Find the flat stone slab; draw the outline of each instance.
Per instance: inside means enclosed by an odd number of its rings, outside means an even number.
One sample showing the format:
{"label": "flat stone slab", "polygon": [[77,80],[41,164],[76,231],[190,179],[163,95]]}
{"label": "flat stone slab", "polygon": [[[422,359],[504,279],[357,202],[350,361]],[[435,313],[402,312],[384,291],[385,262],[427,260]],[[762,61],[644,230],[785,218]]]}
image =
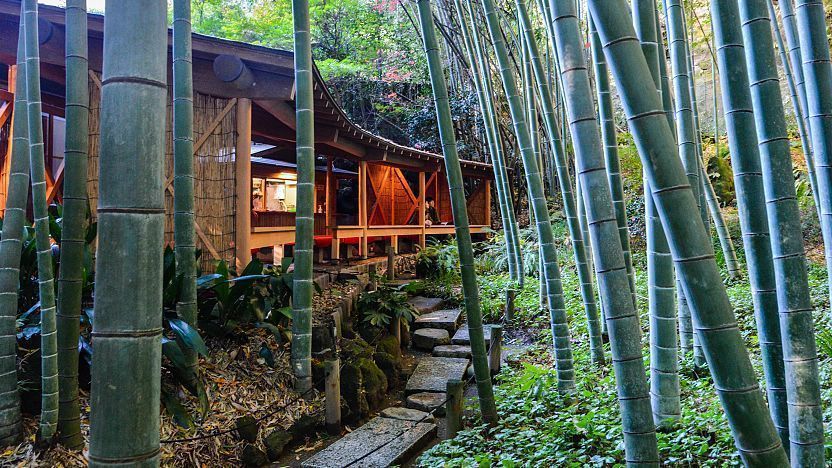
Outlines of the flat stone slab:
{"label": "flat stone slab", "polygon": [[446,390],[448,380],[454,379],[458,380],[462,380],[469,365],[469,359],[457,358],[432,357],[421,358],[413,374],[408,381],[404,392],[408,395],[415,393],[426,392],[433,392],[440,393]]}
{"label": "flat stone slab", "polygon": [[459,325],[462,313],[461,309],[446,309],[424,314],[417,318],[413,324],[413,329],[431,328],[435,328],[447,330],[450,333],[454,333],[457,329]]}
{"label": "flat stone slab", "polygon": [[470,346],[450,344],[452,345],[446,345],[436,346],[433,350],[432,355],[437,357],[460,358],[471,359],[471,350]]}
{"label": "flat stone slab", "polygon": [[[470,339],[467,322],[454,334],[450,342],[455,345],[463,345],[470,346]],[[486,348],[490,347],[491,333],[491,325],[483,325],[484,332]]]}
{"label": "flat stone slab", "polygon": [[429,351],[433,350],[436,346],[450,344],[450,335],[448,331],[443,329],[429,328],[425,328],[414,331],[411,337],[413,346],[419,349]]}
{"label": "flat stone slab", "polygon": [[437,408],[438,408],[433,414],[439,417],[445,416],[445,410],[444,406],[446,398],[446,393],[423,392],[408,396],[406,400],[406,407],[425,412],[430,412]]}
{"label": "flat stone slab", "polygon": [[404,420],[381,417],[376,417],[302,463],[303,468],[338,468],[351,465],[355,466],[379,468],[400,464],[421,449],[435,437],[437,426],[431,423],[416,423]]}
{"label": "flat stone slab", "polygon": [[409,299],[408,301],[416,310],[420,314],[426,314],[440,309],[444,302],[444,300],[440,298],[429,298],[421,296],[417,296]]}
{"label": "flat stone slab", "polygon": [[435,423],[435,417],[427,412],[409,408],[399,407],[391,407],[383,410],[380,415],[383,417],[388,418],[414,422]]}

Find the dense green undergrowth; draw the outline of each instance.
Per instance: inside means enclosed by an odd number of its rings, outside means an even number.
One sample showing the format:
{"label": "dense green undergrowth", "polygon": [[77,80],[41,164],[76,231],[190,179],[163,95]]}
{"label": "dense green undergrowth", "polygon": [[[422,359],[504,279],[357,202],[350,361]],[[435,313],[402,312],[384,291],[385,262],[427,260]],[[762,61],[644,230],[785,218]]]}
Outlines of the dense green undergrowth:
{"label": "dense green undergrowth", "polygon": [[[624,466],[624,454],[619,411],[611,365],[598,368],[591,365],[584,313],[569,245],[560,245],[559,253],[573,345],[578,391],[568,400],[558,393],[547,314],[538,307],[538,282],[534,276],[527,277],[516,302],[518,318],[513,327],[526,329],[537,337],[537,343],[498,377],[495,391],[501,420],[496,427],[488,429],[476,418],[468,421],[469,428],[457,436],[434,447],[420,457],[420,466],[584,466]],[[658,435],[660,454],[665,464],[679,466],[739,466],[740,462],[723,412],[707,371],[694,372],[692,360],[688,355],[681,363],[682,419],[675,428],[661,431]],[[809,267],[810,283],[816,313],[824,406],[824,421],[827,426],[832,422],[832,336],[829,332],[826,268],[822,265],[812,263]],[[728,292],[762,384],[762,371],[750,290],[746,278],[728,283]],[[498,320],[502,311],[505,288],[511,284],[506,273],[480,269],[480,295],[485,319],[493,321]],[[648,326],[646,288],[646,260],[643,252],[636,252],[635,257],[643,335],[645,369],[649,369]],[[453,291],[453,278],[428,282],[423,286],[438,290]],[[827,441],[827,457],[832,458],[832,441]]]}

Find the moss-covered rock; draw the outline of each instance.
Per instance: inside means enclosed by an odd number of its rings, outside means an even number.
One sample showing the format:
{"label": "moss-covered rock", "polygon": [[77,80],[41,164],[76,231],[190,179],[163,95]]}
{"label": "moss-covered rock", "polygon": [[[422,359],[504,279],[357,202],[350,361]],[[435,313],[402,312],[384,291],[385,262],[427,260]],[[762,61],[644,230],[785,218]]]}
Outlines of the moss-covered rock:
{"label": "moss-covered rock", "polygon": [[291,426],[288,431],[293,436],[295,441],[300,441],[315,433],[320,423],[320,418],[313,415],[304,415],[294,422]]}
{"label": "moss-covered rock", "polygon": [[370,359],[362,359],[358,361],[358,365],[361,371],[363,380],[363,385],[369,409],[372,410],[379,408],[386,394],[388,387],[388,382],[386,376],[376,364]]}
{"label": "moss-covered rock", "polygon": [[275,430],[264,439],[268,460],[274,462],[281,456],[286,447],[293,439],[292,434],[287,431],[281,430]]}
{"label": "moss-covered rock", "polygon": [[344,365],[340,376],[341,394],[347,405],[350,409],[350,415],[342,415],[346,421],[356,422],[369,413],[369,405],[364,390],[362,372],[359,366],[352,362],[347,361]]}
{"label": "moss-covered rock", "polygon": [[401,347],[399,341],[393,335],[388,335],[383,337],[377,342],[376,347],[376,353],[385,353],[391,355],[398,360],[400,360],[402,356]]}
{"label": "moss-covered rock", "polygon": [[374,351],[372,347],[363,339],[359,337],[342,340],[341,347],[341,351],[345,361],[357,360],[363,358],[367,359],[372,358]]}
{"label": "moss-covered rock", "polygon": [[255,442],[259,431],[259,427],[256,420],[253,416],[247,415],[236,419],[235,424],[237,433],[241,440],[251,442]]}
{"label": "moss-covered rock", "polygon": [[243,449],[241,456],[241,460],[244,466],[249,467],[259,467],[268,465],[269,460],[266,454],[260,449],[254,445],[248,443]]}
{"label": "moss-covered rock", "polygon": [[374,355],[374,361],[379,368],[384,373],[387,378],[389,387],[394,387],[398,386],[400,382],[401,364],[401,360],[396,358],[394,355],[383,352],[376,352]]}

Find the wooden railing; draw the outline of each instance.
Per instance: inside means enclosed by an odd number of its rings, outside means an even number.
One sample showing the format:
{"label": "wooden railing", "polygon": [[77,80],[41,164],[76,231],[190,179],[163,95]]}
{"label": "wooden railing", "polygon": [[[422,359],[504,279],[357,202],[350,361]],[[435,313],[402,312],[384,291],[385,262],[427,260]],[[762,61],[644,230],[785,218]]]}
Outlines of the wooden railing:
{"label": "wooden railing", "polygon": [[[253,211],[251,224],[253,228],[284,227],[294,227],[296,218],[295,213],[291,212],[263,211]],[[326,224],[326,213],[315,213],[314,218],[314,235],[319,236],[328,235],[328,230]]]}

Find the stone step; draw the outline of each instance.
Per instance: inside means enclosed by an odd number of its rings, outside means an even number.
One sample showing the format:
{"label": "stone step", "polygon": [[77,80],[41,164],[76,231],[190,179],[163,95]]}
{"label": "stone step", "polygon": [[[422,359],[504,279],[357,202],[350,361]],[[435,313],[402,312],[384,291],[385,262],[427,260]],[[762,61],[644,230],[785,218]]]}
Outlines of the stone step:
{"label": "stone step", "polygon": [[416,296],[409,299],[408,301],[416,310],[420,315],[429,313],[440,309],[444,303],[444,300],[440,298],[431,298],[420,296]]}
{"label": "stone step", "polygon": [[372,467],[385,467],[398,464],[408,459],[433,439],[437,431],[437,425],[430,423],[416,423],[399,419],[388,418],[379,416],[373,419],[302,463],[303,468],[337,468],[349,466]]}
{"label": "stone step", "polygon": [[448,331],[443,329],[429,328],[423,328],[413,332],[412,337],[413,346],[419,349],[427,351],[432,351],[435,346],[450,344],[450,335]]}
{"label": "stone step", "polygon": [[439,357],[460,358],[471,359],[471,350],[470,346],[450,344],[452,345],[443,345],[434,347],[432,354],[434,356]]}
{"label": "stone step", "polygon": [[432,328],[444,329],[453,334],[459,326],[462,315],[461,309],[444,309],[422,315],[416,319],[412,325],[413,329]]}
{"label": "stone step", "polygon": [[[468,328],[468,324],[466,323],[454,334],[450,342],[455,345],[461,345],[470,346],[470,338]],[[486,349],[490,346],[491,334],[491,325],[485,325],[483,326],[486,345]]]}
{"label": "stone step", "polygon": [[382,417],[420,423],[422,422],[427,423],[434,423],[435,419],[433,415],[421,410],[401,407],[391,407],[383,410],[380,414]]}
{"label": "stone step", "polygon": [[419,362],[413,374],[409,379],[404,390],[406,395],[423,392],[433,392],[440,393],[446,391],[447,381],[453,379],[462,380],[469,364],[469,359],[457,358],[434,357],[423,357]]}
{"label": "stone step", "polygon": [[443,417],[445,414],[444,405],[446,398],[446,393],[422,392],[408,396],[406,400],[406,407],[424,412],[429,412],[434,411],[433,414],[438,417]]}

